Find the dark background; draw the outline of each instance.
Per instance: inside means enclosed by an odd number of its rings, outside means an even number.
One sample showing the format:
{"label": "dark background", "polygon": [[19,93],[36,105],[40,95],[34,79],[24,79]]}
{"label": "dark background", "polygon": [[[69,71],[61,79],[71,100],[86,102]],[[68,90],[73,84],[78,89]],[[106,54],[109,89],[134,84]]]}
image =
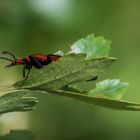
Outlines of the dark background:
{"label": "dark background", "polygon": [[[38,52],[43,53],[53,53],[59,50],[68,51],[70,47],[76,40],[89,34],[94,32],[96,36],[104,35],[107,39],[112,40],[112,48],[111,55],[118,58],[117,62],[106,72],[104,74],[100,74],[98,81],[109,78],[116,78],[130,83],[129,88],[123,99],[135,102],[140,102],[140,85],[139,87],[140,79],[139,77],[140,65],[140,1],[136,0],[105,0],[28,0],[0,0],[0,51],[7,50],[12,52],[19,56],[25,56],[29,54]],[[102,139],[115,140],[140,140],[140,112],[117,111],[113,110],[105,109],[101,107],[93,106],[84,103],[73,101],[63,97],[59,97],[51,95],[32,95],[38,97],[39,103],[36,110],[28,113],[12,113],[4,115],[0,119],[0,134],[5,134],[11,129],[24,129],[26,128],[32,131],[37,140],[98,140]],[[5,61],[0,61],[0,84],[10,84],[22,77],[22,67],[17,67],[9,69],[4,69]]]}

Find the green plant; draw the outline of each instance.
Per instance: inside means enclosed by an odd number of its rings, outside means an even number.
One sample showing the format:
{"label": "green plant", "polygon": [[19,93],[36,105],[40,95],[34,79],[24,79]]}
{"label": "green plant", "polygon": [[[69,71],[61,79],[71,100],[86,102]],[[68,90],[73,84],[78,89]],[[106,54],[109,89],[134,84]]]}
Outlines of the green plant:
{"label": "green plant", "polygon": [[[96,89],[91,89],[87,91],[81,89],[74,84],[85,80],[85,84],[88,84],[89,80],[98,75],[98,73],[104,71],[113,64],[117,59],[109,56],[111,42],[107,40],[102,37],[96,37],[92,34],[85,38],[78,41],[72,45],[71,49],[68,53],[63,55],[58,61],[54,62],[43,68],[31,74],[27,80],[22,80],[17,82],[10,86],[1,87],[0,92],[1,92],[0,101],[0,114],[16,111],[26,111],[34,109],[35,104],[37,103],[37,99],[33,97],[25,97],[23,96],[29,93],[46,93],[61,95],[73,99],[86,102],[92,104],[119,110],[125,110],[140,111],[140,104],[130,102],[122,100],[122,96],[125,92],[129,84],[125,82],[121,82],[120,80],[116,79],[109,79],[96,83]],[[63,54],[60,51],[59,53]]]}

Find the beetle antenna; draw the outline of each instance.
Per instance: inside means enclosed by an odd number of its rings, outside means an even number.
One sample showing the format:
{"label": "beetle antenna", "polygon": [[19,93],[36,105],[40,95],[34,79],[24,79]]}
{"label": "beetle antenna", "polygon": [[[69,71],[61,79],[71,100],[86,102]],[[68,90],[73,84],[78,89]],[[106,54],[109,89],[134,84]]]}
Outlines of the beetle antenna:
{"label": "beetle antenna", "polygon": [[14,61],[5,57],[0,57],[0,59],[8,60],[8,61],[12,62]]}
{"label": "beetle antenna", "polygon": [[[7,54],[13,57],[14,61],[16,61],[16,58],[13,53],[7,51],[3,51],[2,54]],[[10,59],[9,58],[9,60],[10,60]]]}
{"label": "beetle antenna", "polygon": [[13,64],[8,64],[10,65],[6,65],[5,68],[9,68],[15,65]]}

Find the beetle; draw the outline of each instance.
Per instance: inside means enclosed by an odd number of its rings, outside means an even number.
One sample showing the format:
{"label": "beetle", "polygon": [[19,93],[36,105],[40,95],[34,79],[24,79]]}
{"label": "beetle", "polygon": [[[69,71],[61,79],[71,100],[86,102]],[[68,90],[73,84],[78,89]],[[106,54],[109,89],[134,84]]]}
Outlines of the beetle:
{"label": "beetle", "polygon": [[[0,55],[0,59],[3,59],[11,62],[10,64],[5,66],[5,68],[7,68],[18,65],[22,65],[24,66],[23,69],[23,78],[27,79],[29,75],[32,68],[33,67],[37,68],[38,69],[42,68],[42,67],[51,63],[54,61],[56,61],[62,56],[58,55],[50,54],[45,55],[47,54],[33,54],[26,56],[28,57],[23,58],[19,57],[20,58],[16,58],[14,54],[10,52],[6,51],[3,51],[2,54],[6,54],[11,56],[13,58],[11,59],[10,59],[6,57],[1,57]],[[26,76],[26,70],[28,71]]]}

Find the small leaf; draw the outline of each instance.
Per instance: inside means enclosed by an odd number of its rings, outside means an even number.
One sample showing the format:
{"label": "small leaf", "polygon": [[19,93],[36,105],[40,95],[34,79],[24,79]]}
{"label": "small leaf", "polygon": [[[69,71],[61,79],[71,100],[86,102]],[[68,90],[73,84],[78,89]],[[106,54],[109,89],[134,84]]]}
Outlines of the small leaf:
{"label": "small leaf", "polygon": [[117,79],[112,79],[114,80],[107,79],[109,80],[105,80],[96,84],[96,88],[88,92],[88,95],[98,97],[108,97],[114,99],[121,99],[122,96],[125,92],[128,87],[129,84],[125,82],[121,82],[121,81]]}
{"label": "small leaf", "polygon": [[108,68],[115,60],[115,58],[107,57],[98,58],[87,60],[85,60],[85,55],[83,54],[78,54],[76,55],[74,54],[70,54],[63,57],[62,57],[57,61],[52,63],[46,67],[43,68],[30,75],[30,77],[24,81],[21,81],[14,84],[14,86],[19,88],[34,89],[44,89],[53,90],[60,89],[72,83],[74,83],[84,81],[92,78],[98,74],[98,72],[100,72]]}
{"label": "small leaf", "polygon": [[23,97],[24,95],[28,93],[28,91],[26,90],[13,90],[11,91],[7,91],[7,93],[2,94],[0,97],[0,114],[11,112],[18,111],[24,111],[33,110],[35,105],[36,105],[37,101],[38,102],[36,98],[32,97]]}
{"label": "small leaf", "polygon": [[31,134],[33,133],[27,130],[11,130],[10,133],[3,136],[0,136],[0,140],[33,140],[34,136]]}
{"label": "small leaf", "polygon": [[56,55],[63,56],[65,54],[61,51],[58,51],[54,54]]}
{"label": "small leaf", "polygon": [[98,57],[105,57],[109,56],[111,41],[104,39],[105,38],[101,36],[99,37],[95,37],[94,34],[90,34],[92,35],[89,35],[85,38],[79,40],[75,43],[72,45],[70,53],[86,53],[87,55],[87,59],[90,59]]}

